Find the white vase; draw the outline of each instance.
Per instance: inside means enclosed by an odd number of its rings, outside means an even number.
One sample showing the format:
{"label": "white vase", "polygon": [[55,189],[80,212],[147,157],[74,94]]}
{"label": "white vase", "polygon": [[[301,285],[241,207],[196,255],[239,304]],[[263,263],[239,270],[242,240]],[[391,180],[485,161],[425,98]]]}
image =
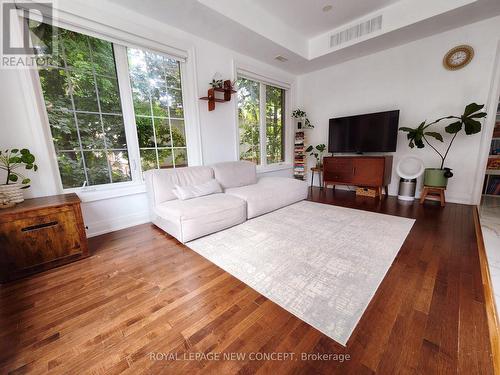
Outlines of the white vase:
{"label": "white vase", "polygon": [[0,185],[0,199],[5,200],[6,200],[11,203],[20,203],[24,201],[23,191],[21,188],[25,185],[19,184],[7,184],[9,185],[2,184],[4,185]]}

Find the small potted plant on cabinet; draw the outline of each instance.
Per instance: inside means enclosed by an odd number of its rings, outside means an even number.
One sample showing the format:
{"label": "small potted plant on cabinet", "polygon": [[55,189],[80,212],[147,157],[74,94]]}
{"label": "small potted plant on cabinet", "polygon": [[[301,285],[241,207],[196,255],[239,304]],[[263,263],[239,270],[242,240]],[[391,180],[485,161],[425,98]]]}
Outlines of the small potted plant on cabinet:
{"label": "small potted plant on cabinet", "polygon": [[38,167],[35,163],[35,156],[26,148],[24,149],[13,149],[0,151],[0,170],[4,170],[6,173],[6,179],[4,184],[0,184],[0,197],[4,203],[4,205],[23,202],[24,199],[22,190],[28,188],[31,180],[17,170],[23,167],[26,170],[38,171]]}
{"label": "small potted plant on cabinet", "polygon": [[[479,105],[475,103],[471,103],[465,107],[464,113],[460,116],[448,116],[440,118],[428,124],[425,121],[415,128],[405,127],[401,127],[399,130],[407,133],[410,148],[424,148],[426,144],[434,150],[440,157],[441,163],[439,168],[426,168],[424,174],[424,185],[435,187],[446,187],[449,178],[453,176],[450,168],[445,167],[445,161],[452,145],[457,135],[464,129],[466,135],[472,135],[481,132],[481,124],[478,120],[485,117],[487,113],[481,111],[484,105]],[[451,139],[444,152],[438,150],[430,141],[430,137],[440,142],[444,142],[442,134],[436,131],[430,131],[429,127],[443,120],[450,120],[454,121],[444,128],[447,133],[452,135]]]}

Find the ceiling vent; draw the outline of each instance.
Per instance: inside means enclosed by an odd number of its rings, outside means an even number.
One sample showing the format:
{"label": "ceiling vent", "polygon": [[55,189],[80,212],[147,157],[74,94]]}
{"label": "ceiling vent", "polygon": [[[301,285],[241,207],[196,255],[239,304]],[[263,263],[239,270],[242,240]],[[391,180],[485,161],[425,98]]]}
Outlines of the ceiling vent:
{"label": "ceiling vent", "polygon": [[275,59],[281,62],[285,62],[289,60],[286,57],[279,55],[275,57]]}
{"label": "ceiling vent", "polygon": [[343,30],[335,34],[331,35],[330,40],[330,47],[332,48],[340,45],[347,42],[360,38],[365,35],[369,34],[381,29],[382,25],[382,14],[376,17]]}

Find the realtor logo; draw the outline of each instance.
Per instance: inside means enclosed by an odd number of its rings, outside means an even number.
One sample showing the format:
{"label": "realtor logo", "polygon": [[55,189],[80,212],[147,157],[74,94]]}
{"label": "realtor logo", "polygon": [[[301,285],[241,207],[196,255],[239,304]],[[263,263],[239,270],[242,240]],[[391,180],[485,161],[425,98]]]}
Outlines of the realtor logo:
{"label": "realtor logo", "polygon": [[[48,59],[52,53],[55,45],[52,27],[46,27],[47,24],[51,25],[53,14],[53,2],[40,3],[9,1],[2,1],[1,12],[2,25],[1,52],[1,68],[32,68],[36,67],[37,59]],[[43,57],[37,57],[38,51],[43,51]]]}

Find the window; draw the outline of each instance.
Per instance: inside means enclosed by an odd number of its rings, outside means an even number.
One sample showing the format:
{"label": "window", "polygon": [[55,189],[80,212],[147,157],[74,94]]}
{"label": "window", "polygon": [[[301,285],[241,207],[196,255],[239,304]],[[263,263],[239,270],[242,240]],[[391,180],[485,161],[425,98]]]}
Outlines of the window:
{"label": "window", "polygon": [[[44,24],[32,37],[37,55],[50,58],[41,60],[46,64],[38,66],[38,73],[43,94],[63,188],[71,188],[131,181],[134,175],[130,167],[139,163],[130,163],[129,154],[141,155],[140,171],[155,168],[170,168],[187,165],[187,147],[185,131],[180,62],[157,53],[119,46],[104,40]],[[130,80],[132,92],[124,96],[121,90],[129,90],[129,86],[120,87],[118,73],[123,70],[118,68],[121,63],[130,74],[124,78]],[[47,45],[51,45],[52,40],[44,40],[44,29],[51,28],[56,37],[51,54],[47,54]],[[124,121],[124,109],[134,114],[135,121]],[[128,58],[119,59],[114,54],[120,47]],[[137,139],[127,139],[127,128],[137,133]],[[133,97],[131,103],[120,101],[125,97]]]}
{"label": "window", "polygon": [[285,139],[284,133],[285,129],[285,91],[284,89],[243,77],[239,77],[237,82],[238,88],[238,119],[240,146],[240,159],[254,162],[261,165],[279,163],[285,161],[285,153],[284,151]]}
{"label": "window", "polygon": [[182,93],[179,62],[157,54],[136,49],[127,49],[128,55],[129,70],[136,120],[142,169],[163,168],[187,166],[187,153],[185,135]]}
{"label": "window", "polygon": [[120,98],[112,45],[111,43],[66,30],[54,29],[57,34],[58,46],[54,50],[50,60],[53,65],[39,66],[39,75],[59,166],[63,187],[67,188],[127,181],[131,179]]}

